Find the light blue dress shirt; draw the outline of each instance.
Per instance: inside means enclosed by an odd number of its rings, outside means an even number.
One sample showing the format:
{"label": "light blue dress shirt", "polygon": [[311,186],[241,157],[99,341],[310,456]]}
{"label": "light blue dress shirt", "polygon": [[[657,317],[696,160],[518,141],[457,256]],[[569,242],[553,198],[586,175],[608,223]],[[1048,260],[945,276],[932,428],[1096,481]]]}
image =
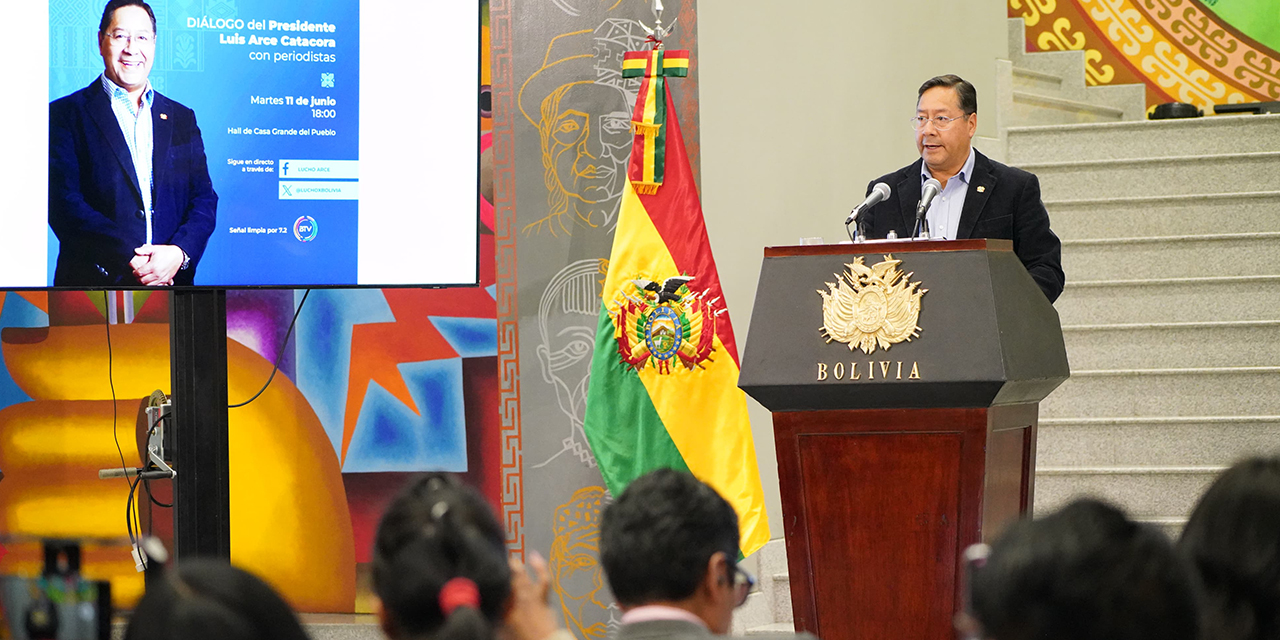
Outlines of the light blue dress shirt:
{"label": "light blue dress shirt", "polygon": [[146,223],[146,233],[145,244],[152,244],[152,210],[154,132],[152,116],[152,107],[154,92],[149,83],[142,95],[141,106],[131,99],[127,91],[110,80],[103,74],[101,78],[102,87],[110,99],[111,106],[128,147],[141,190]]}
{"label": "light blue dress shirt", "polygon": [[[950,178],[941,192],[933,201],[926,215],[929,224],[930,238],[956,239],[959,223],[975,161],[975,150],[971,147],[967,160],[958,174]],[[926,164],[922,163],[921,185],[932,177]]]}

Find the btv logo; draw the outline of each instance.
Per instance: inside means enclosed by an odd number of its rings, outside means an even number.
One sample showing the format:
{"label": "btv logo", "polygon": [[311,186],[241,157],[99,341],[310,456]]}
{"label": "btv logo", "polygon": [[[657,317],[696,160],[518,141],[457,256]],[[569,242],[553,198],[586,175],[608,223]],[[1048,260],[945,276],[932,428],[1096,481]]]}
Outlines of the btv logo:
{"label": "btv logo", "polygon": [[293,232],[296,238],[301,242],[309,242],[314,240],[318,232],[318,226],[314,218],[310,216],[302,216],[295,221],[293,228]]}

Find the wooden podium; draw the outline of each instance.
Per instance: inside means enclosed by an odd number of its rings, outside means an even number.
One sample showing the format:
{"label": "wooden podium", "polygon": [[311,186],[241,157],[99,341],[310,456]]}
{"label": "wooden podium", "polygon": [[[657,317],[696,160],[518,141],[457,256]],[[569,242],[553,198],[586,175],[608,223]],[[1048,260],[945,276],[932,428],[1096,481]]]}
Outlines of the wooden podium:
{"label": "wooden podium", "polygon": [[[773,413],[775,437],[795,625],[826,640],[953,639],[952,617],[962,607],[963,567],[958,557],[969,544],[991,539],[1007,523],[1028,512],[1032,506],[1038,403],[1070,375],[1058,315],[1013,252],[1010,240],[979,240],[894,242],[766,248],[739,385]],[[884,348],[878,342],[870,354],[828,337],[870,336],[879,321],[881,337],[901,337],[914,327],[903,326],[908,293],[921,290],[915,336]],[[875,277],[858,279],[863,267]],[[889,255],[901,264],[884,265]],[[824,316],[824,296],[832,305]]]}

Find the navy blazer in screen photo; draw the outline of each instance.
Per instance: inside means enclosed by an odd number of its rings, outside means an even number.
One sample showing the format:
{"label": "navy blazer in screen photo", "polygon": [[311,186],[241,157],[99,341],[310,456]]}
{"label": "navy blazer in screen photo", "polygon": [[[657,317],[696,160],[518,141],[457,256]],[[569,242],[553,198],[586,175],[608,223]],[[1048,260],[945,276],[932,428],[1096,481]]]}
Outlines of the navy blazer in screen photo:
{"label": "navy blazer in screen photo", "polygon": [[[54,286],[94,287],[139,285],[129,264],[135,249],[145,243],[146,227],[142,196],[130,151],[99,78],[90,86],[50,103],[49,144],[49,224],[61,243],[54,278]],[[153,140],[153,245],[178,245],[190,259],[190,266],[174,276],[175,285],[193,285],[195,269],[215,228],[217,197],[210,179],[203,142],[192,110],[156,92],[152,102]]]}

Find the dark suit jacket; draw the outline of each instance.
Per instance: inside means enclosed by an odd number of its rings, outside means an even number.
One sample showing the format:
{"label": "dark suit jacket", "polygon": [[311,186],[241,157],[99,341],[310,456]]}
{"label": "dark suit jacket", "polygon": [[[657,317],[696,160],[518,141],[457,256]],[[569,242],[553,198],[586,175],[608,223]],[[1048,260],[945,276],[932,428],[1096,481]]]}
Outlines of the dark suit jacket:
{"label": "dark suit jacket", "polygon": [[[613,640],[713,640],[717,637],[704,627],[681,620],[656,620],[622,625]],[[761,640],[818,640],[813,634],[805,633],[795,634],[789,633],[752,635]]]}
{"label": "dark suit jacket", "polygon": [[[138,285],[128,264],[146,238],[142,194],[128,147],[99,78],[88,87],[50,103],[49,170],[49,223],[61,243],[54,279],[55,286],[96,287]],[[202,139],[192,110],[157,93],[153,97],[152,113],[154,136],[153,167],[153,244],[177,245],[191,260],[189,268],[178,272],[173,281],[180,286],[193,284],[195,268],[215,227],[217,197],[210,180]]]}
{"label": "dark suit jacket", "polygon": [[[1034,174],[996,162],[975,151],[975,161],[959,223],[956,239],[987,238],[1012,240],[1014,251],[1051,303],[1061,294],[1065,281],[1061,263],[1061,243],[1050,227],[1048,214],[1041,199],[1038,180]],[[869,238],[883,238],[893,229],[901,239],[910,237],[915,223],[915,210],[921,196],[921,174],[923,159],[879,178],[868,185],[868,195],[875,182],[886,182],[892,189],[891,197],[865,211],[859,216]]]}

